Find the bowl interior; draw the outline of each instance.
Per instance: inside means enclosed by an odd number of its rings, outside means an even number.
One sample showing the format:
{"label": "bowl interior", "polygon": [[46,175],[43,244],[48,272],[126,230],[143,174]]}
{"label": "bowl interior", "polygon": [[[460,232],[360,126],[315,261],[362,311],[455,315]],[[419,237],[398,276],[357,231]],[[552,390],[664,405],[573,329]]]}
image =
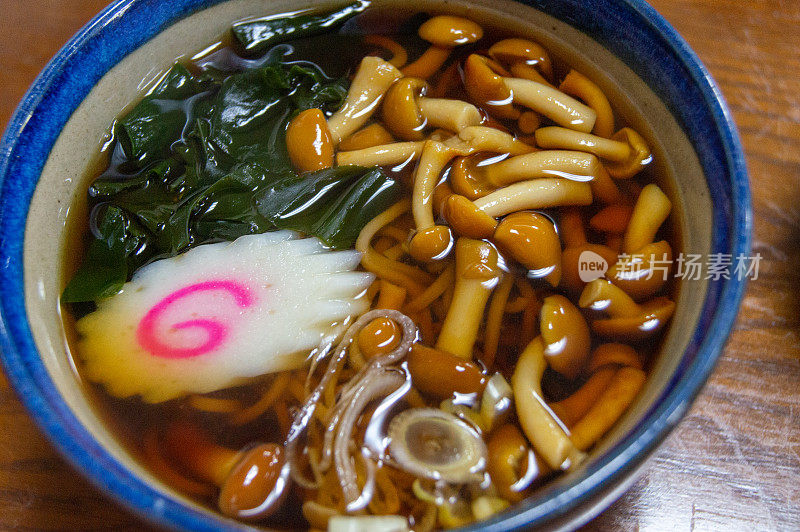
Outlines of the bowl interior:
{"label": "bowl interior", "polygon": [[[83,392],[68,349],[58,298],[64,284],[64,248],[76,232],[71,220],[83,223],[87,170],[94,163],[96,152],[109,124],[144,87],[172,64],[177,57],[187,57],[214,41],[235,20],[249,16],[292,11],[321,2],[286,0],[232,0],[201,10],[177,22],[127,56],[103,76],[71,116],[50,153],[31,201],[24,239],[24,281],[26,309],[35,342],[49,375],[67,406],[110,455],[129,469],[132,474],[162,493],[202,512],[208,511],[164,484],[142,467],[112,435]],[[666,106],[631,69],[596,41],[563,22],[521,3],[503,0],[413,2],[414,10],[456,12],[538,41],[598,83],[610,97],[616,110],[651,142],[660,174],[667,177],[663,184],[676,205],[674,218],[684,253],[707,254],[712,246],[712,200],[696,151]],[[684,281],[678,293],[677,311],[645,390],[627,414],[591,453],[592,460],[599,458],[632,429],[662,394],[680,362],[702,310],[707,288],[707,280]],[[565,486],[582,473],[580,469],[556,481]],[[399,3],[376,0],[373,5],[380,6]],[[54,234],[59,245],[52,245]]]}

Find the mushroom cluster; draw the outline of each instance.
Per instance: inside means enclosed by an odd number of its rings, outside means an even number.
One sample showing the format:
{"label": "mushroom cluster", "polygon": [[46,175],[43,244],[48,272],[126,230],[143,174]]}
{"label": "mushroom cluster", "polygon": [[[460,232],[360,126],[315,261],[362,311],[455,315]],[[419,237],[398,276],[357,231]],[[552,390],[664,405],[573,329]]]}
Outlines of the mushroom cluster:
{"label": "mushroom cluster", "polygon": [[[286,437],[284,443],[230,451],[190,426],[175,424],[165,436],[168,453],[193,477],[221,487],[219,505],[227,514],[249,520],[271,515],[291,489],[301,496],[303,514],[313,528],[352,530],[407,526],[419,530],[458,526],[491,516],[526,497],[548,477],[580,466],[595,445],[634,403],[645,382],[647,366],[675,309],[669,279],[673,249],[667,238],[672,202],[646,171],[653,159],[646,140],[631,127],[616,128],[612,107],[598,83],[554,60],[543,46],[524,37],[488,42],[480,25],[463,17],[445,15],[430,17],[417,31],[426,48],[417,58],[389,35],[369,35],[363,42],[387,54],[362,57],[342,107],[332,114],[313,108],[294,115],[286,130],[287,152],[298,174],[344,165],[378,166],[404,183],[405,197],[366,224],[355,242],[362,268],[376,276],[364,295],[372,309],[312,352],[308,368],[275,378],[260,400],[233,415],[236,422],[250,423],[278,403],[293,414],[275,414]],[[244,476],[259,469],[258,486],[248,486]],[[396,513],[408,520],[379,520]]]}

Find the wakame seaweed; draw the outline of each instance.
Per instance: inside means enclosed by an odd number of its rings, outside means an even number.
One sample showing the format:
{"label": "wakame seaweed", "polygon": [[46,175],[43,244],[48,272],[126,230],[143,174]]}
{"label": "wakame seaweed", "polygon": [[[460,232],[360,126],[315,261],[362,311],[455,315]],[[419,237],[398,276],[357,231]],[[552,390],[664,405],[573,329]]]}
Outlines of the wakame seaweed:
{"label": "wakame seaweed", "polygon": [[310,36],[333,30],[367,7],[368,2],[358,1],[349,4],[339,10],[323,13],[305,13],[289,16],[257,18],[240,22],[233,25],[231,31],[233,36],[245,53],[259,53],[272,46],[293,39]]}
{"label": "wakame seaweed", "polygon": [[344,166],[298,175],[291,165],[285,145],[285,130],[290,119],[303,109],[318,108],[331,113],[340,107],[347,91],[347,80],[330,78],[316,65],[306,61],[286,61],[289,47],[282,45],[272,48],[255,67],[231,73],[207,70],[196,73],[177,63],[136,106],[114,124],[110,164],[88,189],[91,237],[85,259],[61,296],[64,302],[92,301],[115,294],[138,268],[156,259],[173,256],[197,245],[282,228],[291,229],[316,236],[332,248],[351,248],[360,230],[372,218],[400,197],[400,185],[379,168]]}

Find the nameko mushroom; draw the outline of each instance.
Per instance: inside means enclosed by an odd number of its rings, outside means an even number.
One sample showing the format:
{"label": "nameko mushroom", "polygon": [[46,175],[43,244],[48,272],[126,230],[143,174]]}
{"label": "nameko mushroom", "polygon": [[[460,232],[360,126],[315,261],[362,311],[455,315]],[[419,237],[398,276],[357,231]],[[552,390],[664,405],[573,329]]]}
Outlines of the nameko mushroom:
{"label": "nameko mushroom", "polygon": [[648,338],[660,331],[672,315],[675,309],[675,303],[665,297],[656,297],[644,303],[638,304],[626,293],[620,288],[605,279],[596,279],[586,285],[579,299],[579,306],[602,312],[609,317],[592,320],[591,326],[594,331],[603,336],[620,341],[636,341]]}
{"label": "nameko mushroom", "polygon": [[213,483],[219,487],[219,508],[226,515],[236,518],[249,520],[262,519],[272,514],[281,504],[289,490],[289,471],[282,446],[274,443],[265,443],[249,446],[239,451],[233,450],[214,443],[209,436],[193,424],[178,421],[169,426],[165,435],[166,450],[177,462],[198,478]]}
{"label": "nameko mushroom", "polygon": [[432,45],[415,61],[403,68],[403,75],[410,77],[416,77],[426,79],[438,71],[451,54],[453,48],[478,41],[483,35],[483,30],[479,25],[472,21],[461,17],[445,15],[431,17],[418,28],[418,36]]}
{"label": "nameko mushroom", "polygon": [[341,108],[326,121],[332,139],[335,145],[356,131],[363,126],[377,109],[385,93],[393,83],[403,75],[398,69],[383,59],[371,56],[363,58],[352,82],[345,100]]}

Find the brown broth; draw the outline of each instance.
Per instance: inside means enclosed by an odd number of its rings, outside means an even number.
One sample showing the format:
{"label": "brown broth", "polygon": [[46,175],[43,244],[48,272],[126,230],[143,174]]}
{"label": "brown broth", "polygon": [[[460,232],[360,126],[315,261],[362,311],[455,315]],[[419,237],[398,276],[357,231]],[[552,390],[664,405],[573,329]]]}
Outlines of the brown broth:
{"label": "brown broth", "polygon": [[[151,430],[162,432],[172,419],[190,420],[209,432],[219,444],[238,449],[254,441],[284,442],[285,435],[280,432],[281,419],[291,415],[301,402],[296,397],[283,402],[290,411],[281,413],[271,409],[251,422],[238,426],[232,426],[226,422],[227,415],[202,412],[190,406],[186,398],[155,405],[147,404],[138,399],[118,399],[107,394],[101,386],[80,378],[81,382],[97,411],[118,439],[135,458],[148,467],[148,460],[143,451],[143,437]],[[352,74],[359,58],[373,49],[351,35],[331,34],[292,42],[297,58],[314,62],[334,76]],[[391,15],[371,8],[347,24],[347,30],[357,28],[359,33],[393,33],[409,52],[410,63],[427,45],[416,34],[416,28],[425,16],[409,13],[402,17],[394,10]],[[73,211],[69,233],[71,239],[66,248],[63,271],[66,279],[76,270],[78,258],[85,254],[86,236],[86,209],[82,207]],[[260,524],[282,528],[295,528],[306,522],[299,509],[305,493],[299,488],[294,490],[281,512]],[[226,36],[210,53],[188,65],[194,71],[210,61],[219,68],[234,69],[248,62],[235,55]],[[247,385],[214,393],[211,397],[240,401],[244,405],[254,404],[276,377],[269,375]],[[547,399],[553,401],[562,399],[577,389],[586,379],[569,380],[548,368],[542,384]],[[501,338],[494,369],[510,380],[516,360],[525,345],[519,343],[505,344]],[[471,53],[484,51],[487,44],[513,35],[501,28],[484,27],[485,35],[481,43],[458,49],[443,70],[453,61],[459,61]],[[649,369],[658,352],[663,333],[635,345]],[[674,211],[668,223],[660,231],[657,238],[669,241],[676,255],[681,249],[681,236],[677,230]],[[65,327],[75,354],[74,316],[78,317],[91,311],[92,305],[75,305],[65,319]],[[666,178],[656,172],[657,165],[651,165],[632,180],[642,186],[654,182],[663,185]],[[87,182],[107,170],[112,155],[107,150],[99,153],[96,165],[90,168]],[[553,62],[556,79],[562,78],[569,69],[568,63],[556,57]],[[540,296],[561,292],[536,280],[530,284]],[[518,331],[521,326],[522,313],[507,317],[507,331]],[[386,169],[395,172],[401,180],[410,184],[413,164],[398,170]],[[411,485],[409,476],[395,470],[390,474],[397,485]],[[450,98],[466,99],[466,95],[460,85],[439,96]],[[661,292],[676,299],[679,287],[678,283],[672,279]],[[599,208],[596,204],[583,209],[585,223]],[[216,506],[214,497],[202,497],[197,500],[212,509]],[[587,230],[589,242],[602,242],[601,235]],[[510,272],[514,275],[524,276],[525,272],[515,265]],[[410,512],[409,497],[403,501],[401,511]],[[545,210],[558,223],[558,209]],[[603,341],[595,336],[591,339],[593,348]],[[427,406],[438,407],[438,401],[426,399]],[[617,116],[618,128],[627,123],[622,117]],[[81,378],[80,357],[76,356],[75,362]],[[432,345],[434,338],[422,338],[425,345]],[[366,431],[366,423],[363,418],[358,430]],[[438,81],[435,76],[430,83],[434,87]]]}

